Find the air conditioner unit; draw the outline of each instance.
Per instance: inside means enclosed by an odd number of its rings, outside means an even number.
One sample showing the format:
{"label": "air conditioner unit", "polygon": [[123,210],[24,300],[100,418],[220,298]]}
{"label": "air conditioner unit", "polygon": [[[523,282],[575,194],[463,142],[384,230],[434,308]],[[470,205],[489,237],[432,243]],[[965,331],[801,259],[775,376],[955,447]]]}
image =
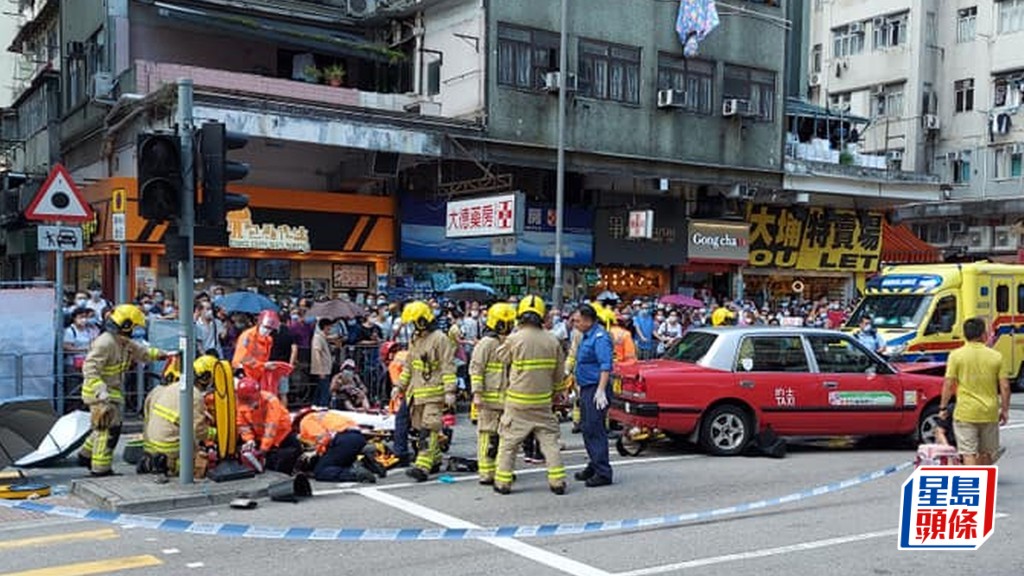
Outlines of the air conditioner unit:
{"label": "air conditioner unit", "polygon": [[366,17],[377,11],[377,0],[347,0],[347,11],[350,16],[357,17]]}
{"label": "air conditioner unit", "polygon": [[884,95],[885,91],[884,86],[882,85],[875,85],[872,89],[871,91],[872,95],[877,96],[875,97],[879,96]]}
{"label": "air conditioner unit", "polygon": [[101,99],[108,99],[113,97],[113,93],[116,86],[116,81],[113,74],[108,72],[97,72],[92,76],[90,89],[92,98]]}
{"label": "air conditioner unit", "polygon": [[1012,155],[1020,154],[1024,153],[1024,145],[1017,143],[1019,144],[1012,144],[1006,147],[1007,152]]}
{"label": "air conditioner unit", "polygon": [[848,29],[850,34],[859,34],[864,32],[864,26],[863,22],[854,22],[849,24]]}
{"label": "air conditioner unit", "polygon": [[992,228],[987,226],[979,226],[977,227],[969,227],[967,230],[967,245],[969,249],[980,250],[990,249],[992,242]]}
{"label": "air conditioner unit", "polygon": [[814,87],[820,86],[822,82],[822,74],[818,73],[812,73],[809,78],[809,86]]}
{"label": "air conditioner unit", "polygon": [[750,104],[748,100],[732,98],[723,100],[722,115],[723,117],[746,116],[750,116]]}
{"label": "air conditioner unit", "polygon": [[752,199],[757,190],[747,185],[748,184],[737,183],[730,188],[725,194],[726,198],[733,199]]}
{"label": "air conditioner unit", "polygon": [[410,113],[417,114],[424,116],[441,116],[442,107],[441,103],[428,100],[420,100],[404,106],[405,111]]}
{"label": "air conditioner unit", "polygon": [[947,152],[947,161],[951,162],[960,161],[962,158],[962,152]]}
{"label": "air conditioner unit", "polygon": [[951,221],[947,223],[949,235],[957,235],[965,233],[966,227],[963,222],[957,221]]}
{"label": "air conditioner unit", "polygon": [[940,121],[938,116],[934,114],[925,114],[923,118],[923,123],[926,130],[932,131],[936,131],[940,129]]}
{"label": "air conditioner unit", "polygon": [[997,226],[994,230],[994,235],[992,244],[994,248],[1012,248],[1016,247],[1013,243],[1016,239],[1013,229],[1013,226]]}
{"label": "air conditioner unit", "polygon": [[659,90],[657,93],[657,104],[658,108],[676,108],[684,106],[685,92],[680,90]]}
{"label": "air conditioner unit", "polygon": [[904,156],[904,151],[900,150],[889,150],[886,155],[888,161],[893,162],[898,162],[903,160]]}
{"label": "air conditioner unit", "polygon": [[[557,94],[561,83],[561,73],[557,71],[545,73],[543,80],[543,91],[549,93]],[[575,91],[577,87],[576,84],[577,78],[575,74],[570,73],[566,80],[566,89],[570,92]]]}

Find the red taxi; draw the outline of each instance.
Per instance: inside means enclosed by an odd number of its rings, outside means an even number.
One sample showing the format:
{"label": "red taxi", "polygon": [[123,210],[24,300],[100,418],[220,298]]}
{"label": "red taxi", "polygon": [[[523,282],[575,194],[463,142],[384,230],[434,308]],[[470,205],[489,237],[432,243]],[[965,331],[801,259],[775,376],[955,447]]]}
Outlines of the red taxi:
{"label": "red taxi", "polygon": [[637,434],[661,433],[692,437],[712,455],[740,454],[756,433],[770,427],[779,436],[844,436],[915,435],[924,442],[933,439],[943,378],[904,371],[864,348],[850,335],[835,331],[799,328],[739,327],[691,330],[660,359],[620,366],[615,369],[610,417]]}

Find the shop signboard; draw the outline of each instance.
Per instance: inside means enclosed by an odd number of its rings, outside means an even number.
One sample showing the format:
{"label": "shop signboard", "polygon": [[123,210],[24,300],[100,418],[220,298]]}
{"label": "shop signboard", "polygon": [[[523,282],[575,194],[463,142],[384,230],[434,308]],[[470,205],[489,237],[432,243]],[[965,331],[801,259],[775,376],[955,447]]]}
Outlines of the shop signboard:
{"label": "shop signboard", "polygon": [[687,261],[692,262],[710,262],[747,264],[749,256],[749,225],[744,222],[728,222],[691,220],[688,224],[687,233]]}
{"label": "shop signboard", "polygon": [[629,238],[636,238],[649,239],[653,236],[654,214],[654,210],[636,210],[629,212]]}
{"label": "shop signboard", "polygon": [[817,207],[796,208],[762,205],[749,207],[747,220],[750,226],[750,266],[783,269],[852,272],[876,271],[879,265],[881,247],[882,213]]}
{"label": "shop signboard", "polygon": [[[556,213],[554,207],[522,204],[523,222],[521,232],[513,235],[463,237],[449,237],[446,225],[449,207],[447,203],[401,198],[400,210],[401,218],[399,257],[406,261],[414,261],[511,265],[552,265],[554,253]],[[568,266],[585,266],[592,264],[594,235],[591,229],[592,213],[584,209],[566,206],[563,235],[563,263]]]}
{"label": "shop signboard", "polygon": [[446,202],[445,232],[446,238],[489,237],[514,235],[522,231],[524,199],[521,192]]}
{"label": "shop signboard", "polygon": [[[604,195],[601,200],[606,205],[597,208],[594,221],[595,263],[609,265],[640,266],[671,266],[685,262],[686,238],[686,216],[684,203],[675,200],[660,198],[650,198],[649,209],[640,210],[629,207],[637,200],[631,196]],[[658,215],[649,219],[650,227],[650,237],[634,237],[632,233],[633,212],[648,212]]]}
{"label": "shop signboard", "polygon": [[141,292],[150,293],[156,289],[156,269],[151,267],[134,267],[135,288],[136,292]]}
{"label": "shop signboard", "polygon": [[267,223],[257,224],[253,222],[252,212],[248,207],[242,210],[230,212],[227,217],[229,238],[229,247],[234,248],[307,252],[311,250],[309,230],[305,226],[295,225]]}
{"label": "shop signboard", "polygon": [[336,263],[332,265],[332,289],[357,289],[364,290],[369,289],[371,282],[371,276],[372,264],[365,263],[349,264],[342,264]]}

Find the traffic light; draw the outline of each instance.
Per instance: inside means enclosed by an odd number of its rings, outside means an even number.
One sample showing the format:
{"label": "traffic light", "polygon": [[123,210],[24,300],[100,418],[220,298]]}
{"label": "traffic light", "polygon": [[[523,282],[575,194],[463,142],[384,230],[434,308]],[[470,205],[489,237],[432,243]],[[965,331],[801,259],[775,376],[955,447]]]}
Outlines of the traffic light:
{"label": "traffic light", "polygon": [[198,221],[200,225],[222,229],[226,224],[226,216],[228,212],[243,209],[248,206],[248,196],[230,193],[227,190],[227,183],[245,178],[249,171],[249,165],[228,159],[228,151],[244,148],[248,142],[247,135],[226,131],[224,124],[211,122],[202,124],[200,135],[200,148],[202,160],[202,196],[198,206]]}
{"label": "traffic light", "polygon": [[178,136],[164,133],[147,133],[138,135],[137,146],[137,178],[139,190],[139,215],[145,219],[158,222],[163,222],[177,218],[180,214],[182,190],[182,161],[180,143]]}

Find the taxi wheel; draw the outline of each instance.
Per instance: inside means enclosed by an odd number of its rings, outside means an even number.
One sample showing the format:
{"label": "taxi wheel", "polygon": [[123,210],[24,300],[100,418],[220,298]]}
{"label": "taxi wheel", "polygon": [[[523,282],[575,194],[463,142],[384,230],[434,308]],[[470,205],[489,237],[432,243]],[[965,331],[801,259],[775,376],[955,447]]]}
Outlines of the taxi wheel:
{"label": "taxi wheel", "polygon": [[938,408],[938,404],[934,403],[927,407],[922,411],[917,430],[917,440],[919,444],[932,444],[936,442],[935,432],[939,425]]}
{"label": "taxi wheel", "polygon": [[717,407],[710,411],[702,420],[700,434],[700,443],[709,454],[717,456],[731,456],[740,454],[745,448],[753,436],[753,431],[750,418],[746,411],[738,405],[726,404]]}
{"label": "taxi wheel", "polygon": [[616,449],[619,454],[624,457],[637,457],[646,447],[647,443],[643,441],[639,441],[639,442],[628,440],[625,433],[616,440]]}

